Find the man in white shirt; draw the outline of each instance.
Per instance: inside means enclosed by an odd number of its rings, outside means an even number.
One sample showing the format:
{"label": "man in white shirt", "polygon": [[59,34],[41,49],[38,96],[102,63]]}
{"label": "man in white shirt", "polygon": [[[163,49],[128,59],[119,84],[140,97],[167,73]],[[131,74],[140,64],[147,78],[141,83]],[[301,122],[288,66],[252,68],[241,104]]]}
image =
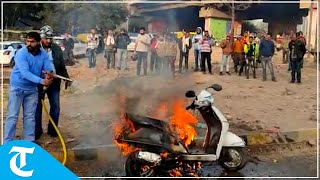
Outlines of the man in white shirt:
{"label": "man in white shirt", "polygon": [[137,74],[139,77],[141,69],[141,64],[143,64],[144,74],[146,77],[147,73],[147,59],[148,49],[151,42],[151,39],[149,35],[147,34],[145,34],[145,28],[144,27],[140,28],[140,33],[137,38],[136,41],[134,52],[135,53],[137,54]]}
{"label": "man in white shirt", "polygon": [[115,51],[115,41],[112,30],[108,30],[107,35],[104,39],[105,49],[105,56],[104,56],[107,60],[107,69],[110,69],[110,64],[113,69],[115,69],[115,57],[114,59]]}
{"label": "man in white shirt", "polygon": [[184,32],[184,34],[182,38],[180,39],[179,44],[180,53],[179,66],[179,73],[182,73],[182,68],[183,60],[184,58],[184,64],[185,64],[184,68],[186,72],[188,69],[188,64],[189,50],[191,49],[192,45],[192,38],[191,40],[189,32]]}
{"label": "man in white shirt", "polygon": [[96,57],[95,52],[96,54],[95,50],[96,51],[99,44],[99,37],[97,33],[96,35],[96,30],[95,28],[91,28],[91,35],[90,33],[87,37],[87,43],[88,41],[87,46],[88,56],[89,64],[89,68],[92,68],[96,66]]}

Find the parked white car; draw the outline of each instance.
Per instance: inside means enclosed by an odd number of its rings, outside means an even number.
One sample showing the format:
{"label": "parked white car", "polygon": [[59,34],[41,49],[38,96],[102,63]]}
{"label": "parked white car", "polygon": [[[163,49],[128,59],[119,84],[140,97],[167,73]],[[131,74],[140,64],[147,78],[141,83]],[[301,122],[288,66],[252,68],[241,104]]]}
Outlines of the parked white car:
{"label": "parked white car", "polygon": [[[81,42],[76,39],[77,38],[72,36],[71,38],[73,39],[74,43],[73,55],[76,56],[81,56],[86,54],[86,51],[87,47],[86,43]],[[63,52],[65,49],[63,43],[63,42],[65,38],[64,36],[55,36],[57,37],[53,37],[53,42],[57,43],[60,47],[62,50]]]}
{"label": "parked white car", "polygon": [[2,42],[4,43],[0,42],[0,64],[3,64],[5,66],[10,66],[11,62],[13,65],[14,61],[13,58],[17,50],[19,45],[23,46],[21,47],[25,46],[25,43],[22,41],[6,41]]}

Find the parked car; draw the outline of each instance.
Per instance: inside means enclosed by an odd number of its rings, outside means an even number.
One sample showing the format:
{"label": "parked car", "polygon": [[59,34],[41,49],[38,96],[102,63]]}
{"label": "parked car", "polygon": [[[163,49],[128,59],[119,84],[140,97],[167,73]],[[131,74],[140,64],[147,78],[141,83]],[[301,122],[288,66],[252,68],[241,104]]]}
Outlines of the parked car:
{"label": "parked car", "polygon": [[17,50],[19,45],[23,47],[26,44],[22,41],[4,41],[2,44],[0,41],[0,50],[2,58],[1,56],[0,60],[0,64],[3,64],[5,66],[9,66],[13,67],[14,63],[14,56]]}
{"label": "parked car", "polygon": [[[73,53],[74,56],[81,56],[86,54],[86,47],[87,49],[86,43],[79,41],[78,41],[76,37],[71,36],[70,38],[72,38],[74,42],[74,46]],[[65,49],[63,42],[65,39],[65,37],[63,36],[55,36],[57,37],[53,37],[53,42],[59,45],[63,52]]]}

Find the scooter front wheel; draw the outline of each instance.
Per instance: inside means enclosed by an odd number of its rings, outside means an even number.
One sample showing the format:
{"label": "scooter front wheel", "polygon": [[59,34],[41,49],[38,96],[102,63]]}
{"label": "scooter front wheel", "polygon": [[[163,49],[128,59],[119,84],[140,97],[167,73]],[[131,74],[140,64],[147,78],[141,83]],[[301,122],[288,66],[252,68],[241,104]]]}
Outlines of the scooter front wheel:
{"label": "scooter front wheel", "polygon": [[221,156],[219,159],[219,164],[225,169],[231,171],[236,171],[242,169],[245,165],[247,161],[246,162],[246,158],[244,154],[243,148],[234,148],[236,147],[228,148],[224,147],[222,150]]}
{"label": "scooter front wheel", "polygon": [[151,164],[138,158],[137,157],[139,151],[135,151],[137,152],[134,152],[129,155],[125,164],[125,171],[127,176],[130,177],[154,177],[156,173],[155,168],[149,165]]}

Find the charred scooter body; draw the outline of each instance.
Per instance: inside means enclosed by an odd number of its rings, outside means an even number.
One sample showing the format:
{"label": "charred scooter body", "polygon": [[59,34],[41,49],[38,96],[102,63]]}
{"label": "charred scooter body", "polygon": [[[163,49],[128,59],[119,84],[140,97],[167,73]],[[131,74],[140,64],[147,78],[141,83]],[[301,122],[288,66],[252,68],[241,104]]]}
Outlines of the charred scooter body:
{"label": "charred scooter body", "polygon": [[[219,84],[214,84],[204,90],[203,89],[197,97],[194,91],[188,91],[185,96],[189,98],[194,98],[193,102],[186,109],[197,109],[201,114],[207,125],[207,130],[203,146],[204,153],[195,153],[189,152],[188,148],[175,135],[174,130],[170,129],[169,125],[164,121],[146,117],[129,114],[126,114],[127,118],[131,121],[135,129],[135,132],[128,131],[121,134],[116,140],[120,142],[125,142],[132,146],[141,149],[129,155],[125,165],[127,176],[139,176],[146,177],[155,176],[163,171],[172,169],[184,163],[190,163],[218,161],[221,166],[228,170],[234,171],[242,169],[246,163],[246,159],[243,153],[243,149],[245,146],[245,142],[238,136],[228,131],[229,129],[229,123],[221,111],[214,106],[214,99],[212,94],[207,90],[211,88],[219,92],[222,88]],[[164,159],[160,154],[163,153],[168,153]]]}

